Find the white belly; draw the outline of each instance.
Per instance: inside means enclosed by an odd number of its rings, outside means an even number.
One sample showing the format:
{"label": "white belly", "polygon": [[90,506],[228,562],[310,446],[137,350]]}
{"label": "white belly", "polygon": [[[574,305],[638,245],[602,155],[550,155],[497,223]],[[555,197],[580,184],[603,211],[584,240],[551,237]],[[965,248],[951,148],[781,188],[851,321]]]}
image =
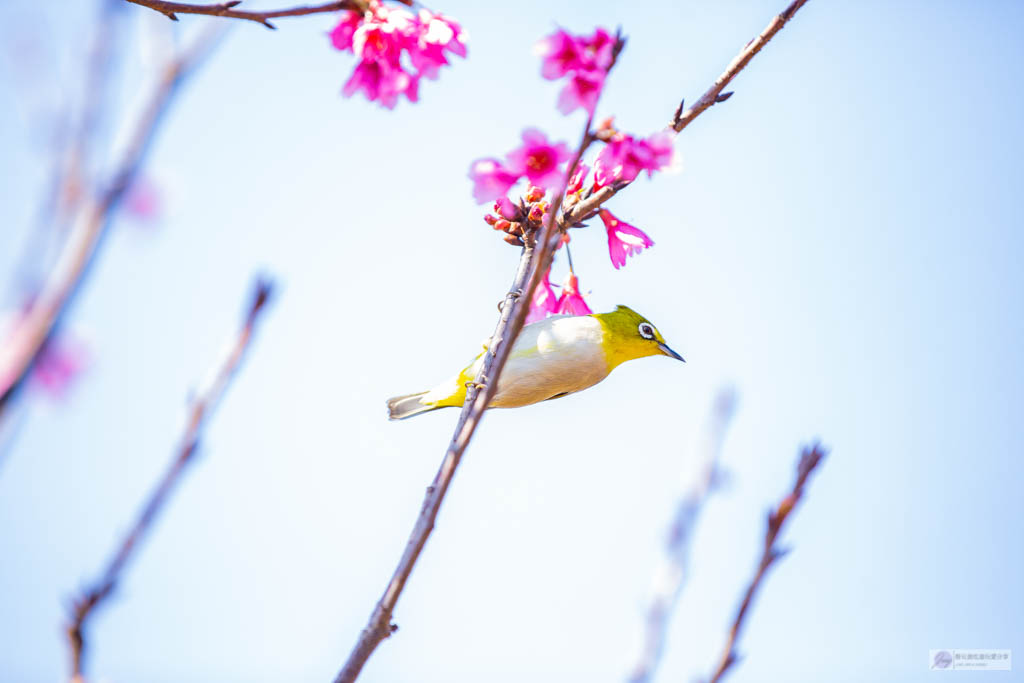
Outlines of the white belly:
{"label": "white belly", "polygon": [[[601,346],[602,328],[597,320],[588,316],[552,316],[542,321],[526,326],[518,338],[499,380],[497,391],[490,405],[494,407],[516,407],[532,404],[564,394],[583,390],[603,380],[610,372]],[[482,362],[482,358],[474,362],[471,373],[474,377]]]}

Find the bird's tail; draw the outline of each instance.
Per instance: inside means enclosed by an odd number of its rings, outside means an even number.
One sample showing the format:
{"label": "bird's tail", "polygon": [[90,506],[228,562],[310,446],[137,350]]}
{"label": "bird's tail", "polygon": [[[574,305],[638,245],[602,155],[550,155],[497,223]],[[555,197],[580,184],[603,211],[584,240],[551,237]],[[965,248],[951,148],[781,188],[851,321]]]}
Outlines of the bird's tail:
{"label": "bird's tail", "polygon": [[434,410],[441,406],[421,403],[419,399],[429,392],[420,392],[418,393],[395,397],[388,399],[387,403],[389,414],[389,419],[394,420],[401,420],[422,413]]}

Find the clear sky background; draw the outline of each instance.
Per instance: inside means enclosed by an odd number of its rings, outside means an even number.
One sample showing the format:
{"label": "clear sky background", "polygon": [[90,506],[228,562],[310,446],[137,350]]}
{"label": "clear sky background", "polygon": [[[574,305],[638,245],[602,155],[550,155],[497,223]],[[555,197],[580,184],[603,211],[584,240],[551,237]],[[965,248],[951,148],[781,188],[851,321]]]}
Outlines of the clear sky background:
{"label": "clear sky background", "polygon": [[[766,508],[790,487],[799,446],[818,436],[833,449],[783,539],[794,550],[769,575],[739,646],[745,657],[731,681],[927,681],[929,648],[1009,648],[1024,658],[1024,501],[1022,481],[1024,286],[1021,209],[1023,5],[1013,2],[810,2],[731,86],[737,95],[706,113],[676,140],[684,171],[640,180],[609,207],[650,234],[657,245],[615,272],[599,225],[573,240],[577,274],[596,311],[627,303],[654,321],[688,363],[652,358],[625,365],[593,390],[562,400],[487,416],[459,471],[434,533],[395,614],[400,632],[380,647],[363,673],[365,681],[622,681],[638,653],[643,609],[672,509],[695,463],[694,448],[718,388],[735,386],[740,404],[723,453],[731,484],[708,505],[693,546],[692,577],[677,608],[658,681],[691,680],[710,671],[760,548]],[[783,1],[486,3],[451,0],[436,8],[459,19],[470,33],[470,54],[393,111],[338,94],[354,63],[327,43],[330,16],[280,20],[278,32],[240,23],[182,93],[153,147],[147,172],[162,188],[166,208],[156,227],[118,221],[66,321],[93,349],[92,364],[63,403],[31,399],[0,467],[0,679],[26,682],[61,680],[65,672],[64,603],[97,572],[172,454],[189,394],[235,328],[253,272],[268,270],[282,285],[241,373],[207,431],[200,457],[108,607],[93,622],[90,670],[98,681],[327,681],[341,666],[394,567],[457,417],[452,410],[389,424],[384,399],[426,388],[462,366],[491,331],[518,255],[485,225],[465,174],[473,158],[507,153],[529,125],[574,144],[584,121],[555,111],[558,84],[542,80],[532,44],[558,24],[579,32],[621,25],[630,40],[599,107],[625,130],[644,135],[665,126],[681,96],[694,101]],[[0,72],[0,265],[6,308],[18,302],[13,277],[48,168],[9,50]],[[19,1],[0,7],[4,41],[37,38],[58,67],[37,80],[54,96],[80,86],[78,64],[92,7]],[[142,32],[163,18],[127,6],[125,20]],[[958,681],[1019,679],[1018,673],[954,673]],[[195,30],[203,19],[182,16],[180,29]],[[128,60],[145,65],[145,51],[132,46]]]}

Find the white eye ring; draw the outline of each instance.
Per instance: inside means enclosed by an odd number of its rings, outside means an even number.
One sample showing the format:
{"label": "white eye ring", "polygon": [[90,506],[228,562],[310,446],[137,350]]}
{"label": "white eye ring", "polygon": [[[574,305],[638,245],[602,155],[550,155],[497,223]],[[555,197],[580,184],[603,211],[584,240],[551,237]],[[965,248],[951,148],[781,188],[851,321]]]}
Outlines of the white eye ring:
{"label": "white eye ring", "polygon": [[649,323],[645,322],[640,324],[638,329],[641,336],[646,339],[655,339],[654,328]]}

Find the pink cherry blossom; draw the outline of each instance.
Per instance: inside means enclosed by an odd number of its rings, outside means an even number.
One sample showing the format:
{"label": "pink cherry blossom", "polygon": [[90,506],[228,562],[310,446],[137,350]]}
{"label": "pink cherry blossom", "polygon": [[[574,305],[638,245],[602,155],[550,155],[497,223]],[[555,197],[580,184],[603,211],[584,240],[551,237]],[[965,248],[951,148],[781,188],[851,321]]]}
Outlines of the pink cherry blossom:
{"label": "pink cherry blossom", "polygon": [[[367,12],[345,11],[341,13],[339,22],[330,33],[331,42],[337,50],[353,52],[361,60],[342,91],[346,97],[361,91],[368,99],[392,109],[402,93],[412,102],[418,101],[418,87],[420,77],[436,78],[441,67],[449,63],[445,53],[449,52],[464,57],[466,53],[464,33],[458,23],[442,15],[423,9],[416,16],[403,9],[386,6],[378,0],[369,0]],[[408,55],[408,62],[404,62],[403,55]]]}
{"label": "pink cherry blossom", "polygon": [[544,133],[536,129],[526,129],[522,135],[523,145],[507,155],[508,169],[517,175],[526,177],[532,184],[543,187],[555,186],[561,181],[562,165],[570,156],[570,151],[564,143],[550,143]]}
{"label": "pink cherry blossom", "polygon": [[584,72],[573,75],[561,92],[557,104],[558,110],[564,114],[570,114],[578,108],[582,108],[589,113],[593,113],[604,83],[605,77],[605,72]]}
{"label": "pink cherry blossom", "polygon": [[563,77],[580,66],[581,48],[577,38],[560,28],[552,35],[542,39],[535,45],[535,53],[542,58],[542,75],[545,79],[554,80]]}
{"label": "pink cherry blossom", "polygon": [[615,268],[619,269],[625,264],[628,257],[654,245],[653,241],[643,232],[637,228],[620,220],[609,211],[605,209],[600,209],[599,214],[605,226],[607,233],[610,258]]}
{"label": "pink cherry blossom", "polygon": [[382,106],[389,109],[394,108],[400,94],[404,93],[413,102],[418,101],[418,77],[412,76],[399,67],[397,68],[383,61],[364,61],[359,64],[343,88],[343,95],[347,97],[359,91],[363,91],[369,101],[379,101]]}
{"label": "pink cherry blossom", "polygon": [[651,177],[654,171],[662,169],[671,164],[673,153],[673,135],[667,132],[660,132],[640,141],[627,134],[620,134],[607,143],[599,153],[594,165],[595,181],[595,189],[620,181],[631,182],[645,169]]}
{"label": "pink cherry blossom", "polygon": [[569,76],[568,82],[561,92],[558,101],[558,109],[564,114],[568,114],[580,107],[592,115],[611,63],[616,39],[602,28],[597,28],[593,36],[574,36],[561,29],[537,43],[536,52],[542,59],[542,77],[551,80]]}
{"label": "pink cherry blossom", "polygon": [[497,159],[487,158],[475,161],[471,166],[469,177],[474,182],[473,195],[478,204],[486,203],[506,195],[509,190],[518,180],[519,176],[508,169]]}
{"label": "pink cherry blossom", "polygon": [[568,184],[566,192],[568,194],[573,194],[581,190],[585,179],[590,169],[586,164],[580,162],[577,166],[577,168]]}
{"label": "pink cherry blossom", "polygon": [[351,51],[353,46],[353,36],[355,32],[363,22],[363,17],[360,13],[352,11],[343,11],[339,22],[329,34],[333,46],[337,49],[343,51]]}
{"label": "pink cherry blossom", "polygon": [[556,312],[560,314],[579,315],[590,315],[592,311],[585,301],[579,290],[578,279],[571,271],[562,285],[562,293],[558,301]]}
{"label": "pink cherry blossom", "polygon": [[529,312],[525,321],[528,324],[544,319],[549,315],[556,312],[559,304],[558,298],[553,291],[550,281],[550,268],[545,275],[543,280],[536,289],[532,298]]}

